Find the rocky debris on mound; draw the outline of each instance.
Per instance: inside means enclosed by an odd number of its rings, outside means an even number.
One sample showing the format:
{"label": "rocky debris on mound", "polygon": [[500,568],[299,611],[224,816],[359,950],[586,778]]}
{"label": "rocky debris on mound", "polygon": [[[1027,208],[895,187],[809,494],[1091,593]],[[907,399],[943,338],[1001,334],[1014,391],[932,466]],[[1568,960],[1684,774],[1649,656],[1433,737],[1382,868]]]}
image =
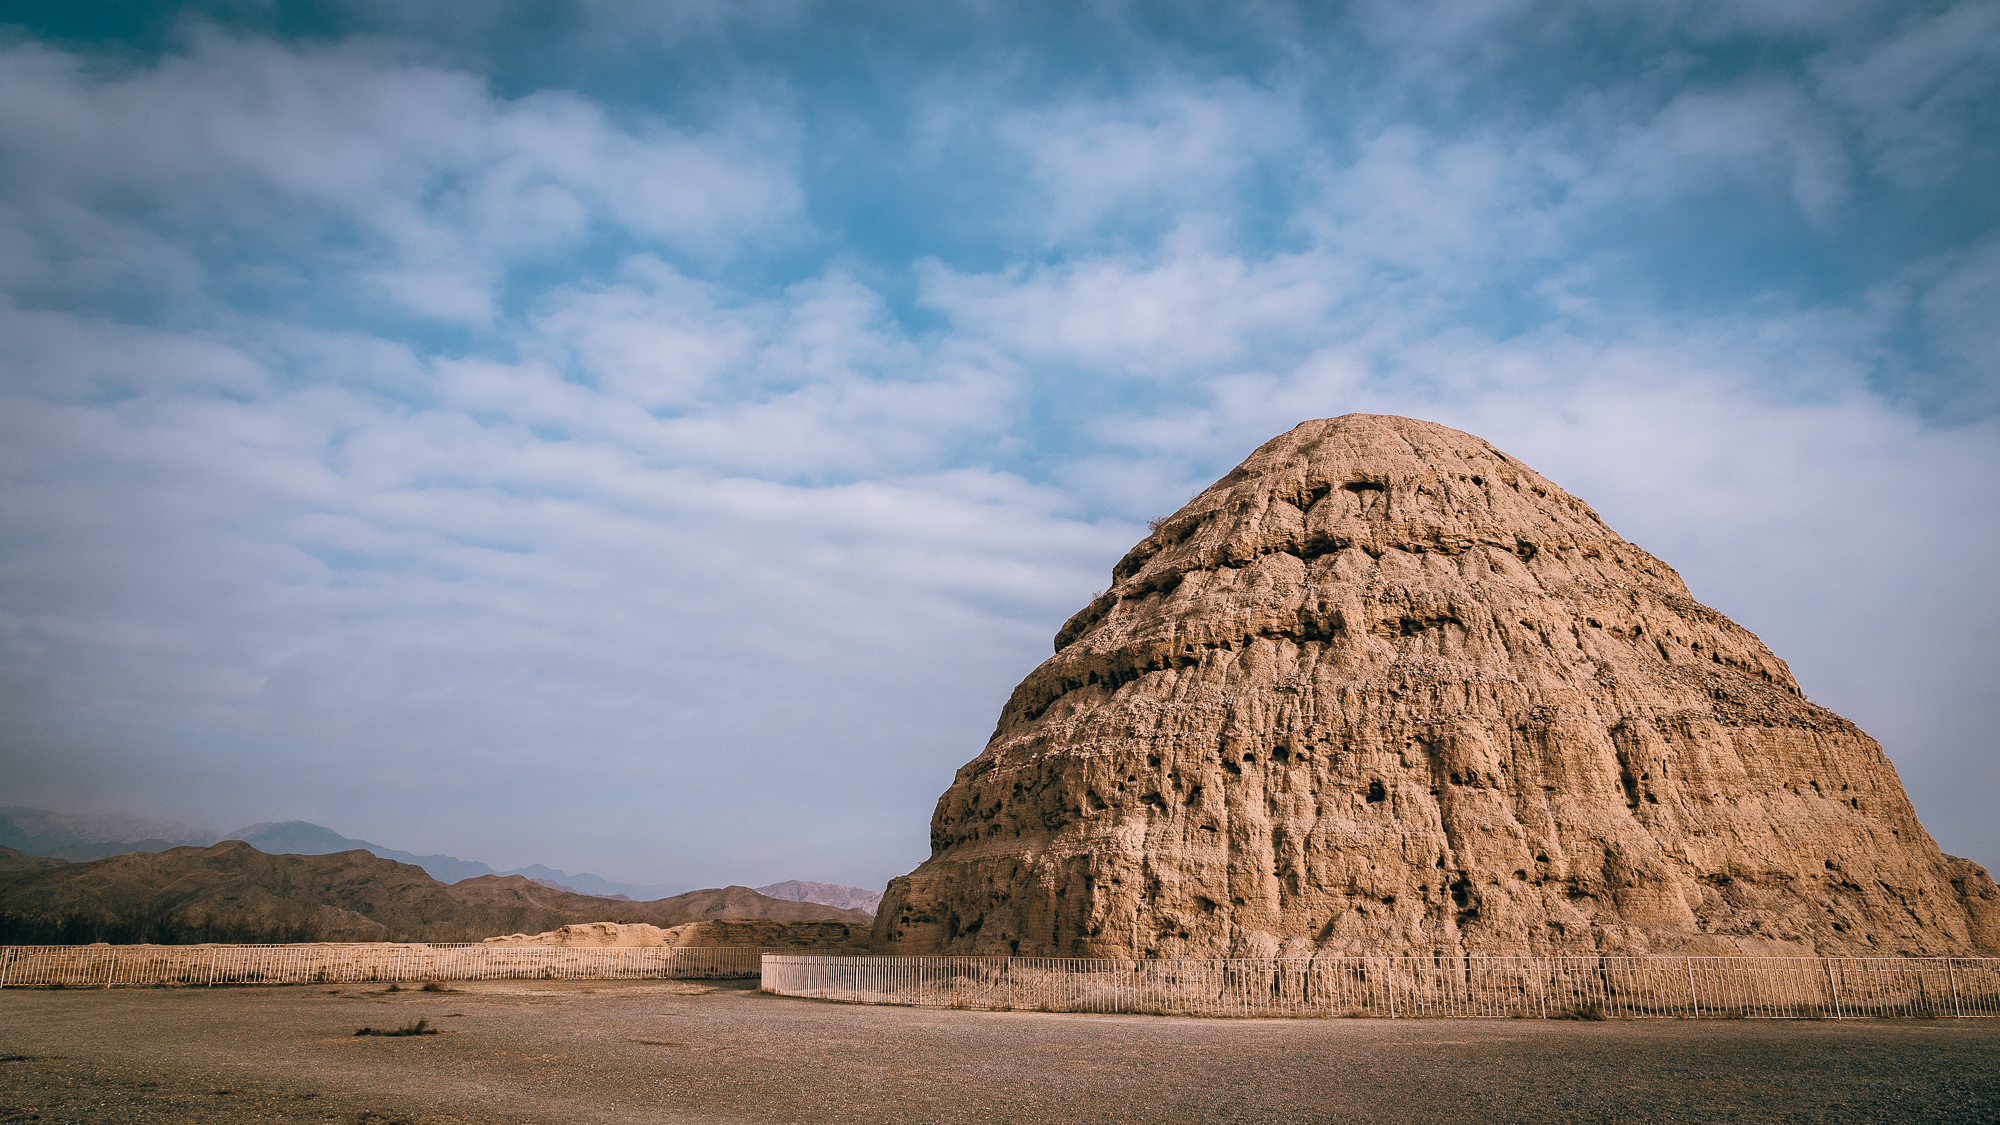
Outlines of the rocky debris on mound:
{"label": "rocky debris on mound", "polygon": [[756,892],[769,898],[816,903],[867,912],[872,915],[879,905],[883,893],[849,885],[829,884],[799,880],[790,880],[756,888]]}
{"label": "rocky debris on mound", "polygon": [[554,930],[532,935],[523,933],[485,938],[483,944],[571,947],[655,947],[675,944],[667,938],[668,930],[645,923],[594,922],[567,925]]}
{"label": "rocky debris on mound", "polygon": [[1694,600],[1674,569],[1615,534],[1587,504],[1475,436],[1409,418],[1355,415],[1306,423],[1275,439],[1156,528],[1114,567],[1112,586],[1061,628],[1054,654],[1016,688],[985,751],[960,771],[932,817],[932,858],[888,887],[872,937],[880,952],[1169,957],[1373,953],[2000,954],[2000,907],[1984,870],[1941,853],[1920,825],[1882,748],[1847,720],[1807,701],[1784,663],[1747,630]]}
{"label": "rocky debris on mound", "polygon": [[867,928],[834,921],[782,921],[748,918],[705,921],[664,928],[643,924],[600,922],[571,925],[540,934],[519,934],[484,939],[486,944],[572,947],[653,946],[711,947],[716,946],[756,946],[767,950],[806,949],[860,952],[866,948]]}
{"label": "rocky debris on mound", "polygon": [[418,868],[358,850],[324,855],[268,855],[238,840],[206,847],[183,847],[42,868],[0,866],[0,944],[287,942],[477,941],[495,934],[544,932],[573,923],[603,920],[668,927],[715,918],[768,918],[786,921],[830,921],[865,926],[873,919],[866,913],[806,902],[771,899],[739,886],[702,890],[646,903],[621,902],[551,889],[520,875],[489,875],[445,885]]}

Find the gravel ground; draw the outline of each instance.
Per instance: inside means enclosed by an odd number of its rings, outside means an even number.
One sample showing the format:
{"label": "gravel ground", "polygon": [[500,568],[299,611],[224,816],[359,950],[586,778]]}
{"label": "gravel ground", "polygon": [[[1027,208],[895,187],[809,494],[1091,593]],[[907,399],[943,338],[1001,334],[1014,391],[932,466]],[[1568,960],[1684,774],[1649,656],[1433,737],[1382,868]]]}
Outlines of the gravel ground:
{"label": "gravel ground", "polygon": [[[844,1005],[762,996],[745,983],[647,982],[468,982],[441,994],[346,986],[0,992],[0,1123],[342,1123],[346,1125],[563,1125],[600,1122],[979,1122],[1624,1122],[2000,1122],[2000,1021],[1499,1021],[1235,1020],[941,1011]],[[357,1027],[398,1027],[421,1017],[445,1030],[434,1037],[355,1037]]]}

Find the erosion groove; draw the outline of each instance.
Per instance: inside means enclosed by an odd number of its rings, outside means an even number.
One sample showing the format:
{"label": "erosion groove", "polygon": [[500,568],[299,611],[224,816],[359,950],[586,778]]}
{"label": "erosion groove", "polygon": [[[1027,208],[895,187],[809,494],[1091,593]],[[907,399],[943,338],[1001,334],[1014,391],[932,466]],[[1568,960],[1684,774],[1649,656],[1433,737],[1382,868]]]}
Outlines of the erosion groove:
{"label": "erosion groove", "polygon": [[871,943],[881,953],[1167,958],[1383,954],[1959,955],[2000,952],[2000,894],[1978,866],[1941,854],[1917,821],[1882,748],[1852,724],[1807,700],[1784,663],[1753,635],[1695,600],[1672,568],[1615,534],[1588,505],[1474,436],[1412,419],[1356,415],[1305,423],[1271,442],[1155,528],[1114,567],[1112,586],[1062,627],[1054,655],[1019,684],[985,750],[960,772],[932,817],[932,859],[890,886]]}

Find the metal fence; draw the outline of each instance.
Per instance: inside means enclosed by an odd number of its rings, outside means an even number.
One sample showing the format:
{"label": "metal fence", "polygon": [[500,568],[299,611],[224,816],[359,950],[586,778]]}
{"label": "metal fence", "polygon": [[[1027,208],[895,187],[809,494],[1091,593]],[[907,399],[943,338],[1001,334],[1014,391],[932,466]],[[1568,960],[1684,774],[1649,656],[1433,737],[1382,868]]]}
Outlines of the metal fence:
{"label": "metal fence", "polygon": [[94,987],[172,984],[283,984],[525,979],[747,978],[759,975],[760,946],[673,947],[556,947],[473,944],[357,944],[165,946],[0,946],[0,987]]}
{"label": "metal fence", "polygon": [[762,957],[762,988],[775,994],[861,1003],[997,1010],[1161,1014],[1219,1017],[1554,1018],[1711,1018],[2000,1017],[2000,958],[1512,957],[1331,957],[1271,960],[1101,960],[1007,957],[857,957],[769,954]]}

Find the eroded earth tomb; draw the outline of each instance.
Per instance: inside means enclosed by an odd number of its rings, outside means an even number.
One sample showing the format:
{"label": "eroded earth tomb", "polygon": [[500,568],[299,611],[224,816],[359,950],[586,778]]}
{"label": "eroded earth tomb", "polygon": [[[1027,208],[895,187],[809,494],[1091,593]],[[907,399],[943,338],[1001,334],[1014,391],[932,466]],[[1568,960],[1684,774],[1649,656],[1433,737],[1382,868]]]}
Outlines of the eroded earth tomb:
{"label": "eroded earth tomb", "polygon": [[1983,868],[1941,852],[1919,823],[1882,747],[1851,723],[1806,699],[1785,664],[1750,632],[1694,600],[1674,569],[1614,533],[1587,504],[1477,437],[1417,419],[1353,414],[1305,423],[1274,439],[1156,528],[1114,567],[1112,586],[1061,628],[1054,654],[1015,689],[984,752],[959,771],[932,818],[933,857],[889,886],[871,937],[875,952],[1111,957],[1300,956],[1314,953],[2000,955],[2000,894]]}

